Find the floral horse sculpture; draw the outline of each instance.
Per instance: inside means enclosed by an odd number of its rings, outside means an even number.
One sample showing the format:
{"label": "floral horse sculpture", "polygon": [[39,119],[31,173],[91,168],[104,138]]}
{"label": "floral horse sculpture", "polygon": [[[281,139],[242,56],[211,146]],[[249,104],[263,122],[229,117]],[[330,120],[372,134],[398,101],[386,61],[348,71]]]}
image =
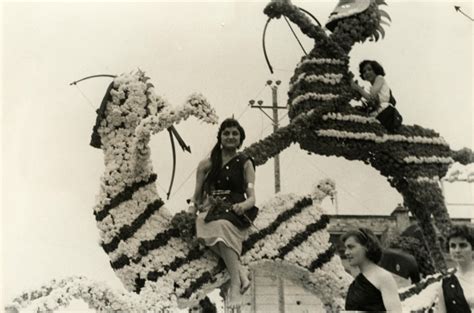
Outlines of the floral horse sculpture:
{"label": "floral horse sculpture", "polygon": [[[90,145],[103,149],[105,168],[94,213],[100,233],[100,244],[111,260],[110,264],[128,292],[116,292],[83,277],[73,277],[54,282],[38,290],[23,293],[7,308],[13,311],[26,306],[33,307],[40,311],[51,311],[67,305],[72,298],[81,298],[98,310],[139,312],[148,311],[169,312],[178,305],[183,308],[196,305],[206,294],[225,283],[229,278],[224,266],[204,248],[190,245],[182,236],[182,229],[173,222],[173,218],[157,192],[156,183],[157,176],[153,172],[149,144],[151,134],[165,130],[181,120],[193,115],[208,123],[214,123],[217,117],[205,99],[199,95],[192,95],[182,107],[172,108],[161,98],[154,94],[154,88],[142,71],[120,75],[110,84],[99,110]],[[324,179],[309,196],[279,195],[262,205],[262,212],[255,222],[255,230],[243,244],[242,262],[252,267],[261,267],[281,270],[282,276],[297,282],[318,295],[322,302],[328,309],[337,310],[342,309],[345,294],[351,278],[344,270],[341,261],[329,239],[328,227],[329,217],[323,213],[319,205],[325,197],[335,195],[334,182]]]}
{"label": "floral horse sculpture", "polygon": [[[99,310],[114,311],[151,311],[172,309],[178,302],[181,307],[194,305],[210,291],[222,285],[228,278],[223,266],[203,248],[190,246],[180,236],[180,229],[172,224],[172,217],[157,193],[148,144],[152,134],[165,130],[181,120],[193,115],[209,123],[217,122],[215,114],[202,96],[193,94],[181,108],[173,108],[154,93],[154,89],[141,71],[116,77],[109,87],[99,110],[91,144],[104,151],[105,171],[94,213],[100,231],[101,245],[110,258],[112,268],[130,293],[114,294],[79,277],[57,282],[48,287],[18,297],[10,308],[16,309],[44,297],[53,297],[53,305],[43,302],[35,305],[41,311],[47,311],[66,304],[70,298],[61,296],[67,292],[76,297],[80,297]],[[348,104],[355,96],[350,87],[349,54],[354,43],[385,35],[380,23],[386,13],[378,9],[382,0],[341,0],[326,24],[330,34],[312,22],[300,9],[287,0],[270,2],[264,10],[270,18],[287,17],[316,42],[313,50],[300,61],[291,80],[289,92],[290,124],[247,148],[245,153],[253,157],[257,165],[261,165],[296,141],[305,150],[322,155],[332,155],[365,162],[380,171],[403,196],[406,205],[419,221],[432,257],[441,272],[446,268],[431,219],[432,215],[441,234],[447,233],[450,223],[438,181],[445,174],[452,160],[450,147],[436,132],[416,126],[403,126],[394,133],[388,133],[377,120],[363,115]],[[243,244],[242,262],[251,266],[268,266],[282,269],[282,275],[298,282],[318,295],[325,306],[331,310],[341,309],[350,277],[345,273],[334,247],[330,244],[327,229],[329,218],[321,212],[319,205],[323,198],[334,193],[334,184],[323,180],[310,196],[278,195],[262,206],[261,214],[255,222],[256,229]],[[414,300],[419,288],[414,287],[404,292],[402,299]]]}
{"label": "floral horse sculpture", "polygon": [[[175,295],[181,307],[195,304],[210,291],[222,285],[228,278],[223,266],[204,249],[199,247],[190,247],[180,236],[180,229],[171,223],[172,217],[157,193],[155,184],[156,176],[153,172],[148,144],[151,134],[164,130],[192,114],[207,122],[216,122],[216,116],[205,100],[197,95],[192,96],[182,108],[173,109],[162,99],[154,95],[152,85],[148,84],[142,72],[129,75],[123,75],[116,78],[107,92],[94,129],[92,145],[103,149],[105,160],[105,171],[97,204],[94,212],[101,235],[102,247],[109,255],[113,269],[128,290],[147,295],[159,294],[168,296]],[[283,267],[295,266],[292,277],[313,290],[321,281],[332,293],[326,292],[319,294],[324,304],[340,308],[349,279],[329,242],[329,235],[326,229],[329,219],[322,214],[318,205],[324,197],[334,192],[334,186],[327,182],[322,182],[311,197],[279,196],[264,207],[262,217],[256,221],[257,231],[244,243],[243,262],[250,265],[271,260]]]}
{"label": "floral horse sculpture", "polygon": [[390,133],[374,118],[369,117],[352,107],[348,102],[356,97],[351,87],[350,82],[354,75],[349,71],[349,54],[354,43],[363,42],[367,39],[377,40],[385,34],[381,24],[386,22],[383,17],[390,19],[387,13],[379,9],[379,5],[385,4],[383,0],[341,0],[329,18],[326,26],[330,33],[314,23],[304,12],[288,0],[276,0],[268,4],[264,11],[270,19],[285,16],[298,26],[303,33],[314,40],[314,48],[300,60],[290,81],[288,100],[290,124],[247,148],[246,153],[252,156],[257,164],[262,164],[295,142],[299,143],[301,148],[316,154],[331,156],[340,156],[350,160],[358,160],[371,165],[387,178],[390,184],[403,195],[405,204],[417,218],[422,229],[433,260],[438,270],[444,271],[446,266],[431,218],[433,216],[437,227],[444,236],[450,226],[450,222],[439,183],[453,161],[451,157],[452,153],[447,143],[434,131],[416,126],[402,126],[394,133]]}

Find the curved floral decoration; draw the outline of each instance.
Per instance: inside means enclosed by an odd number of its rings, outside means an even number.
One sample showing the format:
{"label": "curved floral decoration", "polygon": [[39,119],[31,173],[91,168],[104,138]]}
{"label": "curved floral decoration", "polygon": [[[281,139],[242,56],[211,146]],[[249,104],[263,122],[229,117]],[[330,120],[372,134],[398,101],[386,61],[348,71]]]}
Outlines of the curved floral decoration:
{"label": "curved floral decoration", "polygon": [[474,183],[474,163],[463,164],[461,163],[455,162],[449,169],[443,180],[449,182],[463,182]]}
{"label": "curved floral decoration", "polygon": [[[453,159],[453,154],[445,140],[432,130],[423,128],[417,125],[412,126],[404,125],[394,132],[389,132],[375,119],[352,107],[349,102],[357,97],[349,83],[354,76],[349,70],[349,54],[354,43],[381,37],[384,33],[380,26],[383,22],[382,17],[390,18],[386,12],[379,10],[378,6],[385,3],[381,1],[347,1],[337,6],[330,18],[330,22],[325,26],[333,32],[329,33],[314,23],[297,7],[288,0],[274,0],[266,6],[264,12],[271,18],[286,17],[298,26],[304,34],[313,39],[315,43],[313,48],[297,65],[289,86],[288,101],[290,124],[246,149],[246,153],[252,156],[258,164],[262,164],[279,153],[293,143],[299,143],[301,148],[319,155],[344,157],[349,160],[359,160],[373,167],[386,177],[388,181],[404,198],[404,203],[418,220],[431,257],[438,271],[446,271],[446,265],[432,220],[443,235],[447,234],[451,224],[440,185],[440,178],[444,177]],[[466,159],[466,150],[456,154]]]}
{"label": "curved floral decoration", "polygon": [[[162,292],[157,292],[152,288],[147,288],[140,294],[110,288],[104,283],[91,280],[85,277],[77,276],[52,281],[34,290],[25,291],[4,308],[7,313],[17,312],[24,308],[40,313],[56,311],[69,306],[72,300],[79,299],[85,302],[90,308],[100,312],[156,312],[163,313],[172,312],[177,309],[176,297],[172,294],[166,294]],[[427,312],[437,306],[438,296],[437,292],[441,287],[441,279],[445,276],[440,274],[434,274],[428,276],[416,284],[399,289],[399,295],[402,302],[403,312]],[[336,273],[336,269],[328,265],[325,270],[329,269],[331,273],[325,273],[313,281],[321,284],[317,286],[305,285],[322,298],[328,298],[335,295],[335,304],[325,307],[328,311],[333,312],[335,307],[340,308],[343,300],[340,295],[346,291],[345,286],[340,290],[330,289],[326,291],[326,285],[330,288],[341,287],[326,280],[335,278],[330,276]],[[282,268],[291,271],[285,276],[295,280],[309,280],[303,276],[299,272],[294,266],[280,262],[261,261],[253,264],[253,268],[264,267],[267,271],[272,269],[280,271]],[[155,288],[171,289],[172,281],[163,279]],[[322,274],[316,273],[312,276]]]}

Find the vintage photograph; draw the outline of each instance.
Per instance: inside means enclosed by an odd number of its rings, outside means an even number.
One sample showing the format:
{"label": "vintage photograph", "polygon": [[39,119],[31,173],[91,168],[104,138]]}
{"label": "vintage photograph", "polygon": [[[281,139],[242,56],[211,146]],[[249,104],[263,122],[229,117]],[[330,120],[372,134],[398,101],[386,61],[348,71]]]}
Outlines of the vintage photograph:
{"label": "vintage photograph", "polygon": [[0,3],[1,119],[1,242],[0,303],[4,312],[120,312],[289,313],[337,312],[471,312],[474,308],[474,190],[473,5],[472,1],[344,0],[262,0],[180,1],[41,1]]}

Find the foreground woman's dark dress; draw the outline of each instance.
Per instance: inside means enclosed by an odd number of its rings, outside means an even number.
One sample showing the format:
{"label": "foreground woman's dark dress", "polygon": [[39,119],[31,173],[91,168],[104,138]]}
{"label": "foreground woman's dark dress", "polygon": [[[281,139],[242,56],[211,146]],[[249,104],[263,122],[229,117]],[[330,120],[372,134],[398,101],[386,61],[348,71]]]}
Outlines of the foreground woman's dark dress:
{"label": "foreground woman's dark dress", "polygon": [[349,287],[346,299],[345,308],[347,310],[353,310],[375,312],[385,312],[386,310],[383,301],[381,292],[361,273],[354,280]]}

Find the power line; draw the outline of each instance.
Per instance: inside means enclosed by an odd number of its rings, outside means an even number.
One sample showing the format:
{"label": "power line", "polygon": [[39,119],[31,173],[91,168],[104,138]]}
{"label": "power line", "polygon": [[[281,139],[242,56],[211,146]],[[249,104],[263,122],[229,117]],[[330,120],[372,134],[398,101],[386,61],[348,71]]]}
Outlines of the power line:
{"label": "power line", "polygon": [[[197,166],[193,168],[193,169],[187,176],[183,182],[176,188],[174,193],[170,196],[169,200],[170,200],[175,197],[174,196],[178,194],[178,193],[189,180],[196,171],[197,170]],[[240,120],[244,114],[248,111],[249,107],[248,105],[245,105],[245,107],[239,114],[236,119],[236,120]],[[256,99],[262,93],[266,86],[266,83],[257,93],[255,97]],[[210,154],[208,152],[199,159],[203,159],[206,155]],[[207,150],[211,151],[211,146]]]}
{"label": "power line", "polygon": [[77,89],[83,97],[94,110],[95,110],[95,109],[94,105],[93,105],[91,100],[86,96],[78,86],[77,84],[74,84]]}
{"label": "power line", "polygon": [[[339,189],[340,187],[342,191],[343,191],[350,196],[365,209],[370,210],[363,202],[359,201],[357,197],[343,187],[343,185],[338,182],[337,185]],[[331,176],[313,164],[308,161],[309,160],[304,159],[305,162],[310,165],[313,170],[319,171],[323,173],[326,177],[331,177]]]}

